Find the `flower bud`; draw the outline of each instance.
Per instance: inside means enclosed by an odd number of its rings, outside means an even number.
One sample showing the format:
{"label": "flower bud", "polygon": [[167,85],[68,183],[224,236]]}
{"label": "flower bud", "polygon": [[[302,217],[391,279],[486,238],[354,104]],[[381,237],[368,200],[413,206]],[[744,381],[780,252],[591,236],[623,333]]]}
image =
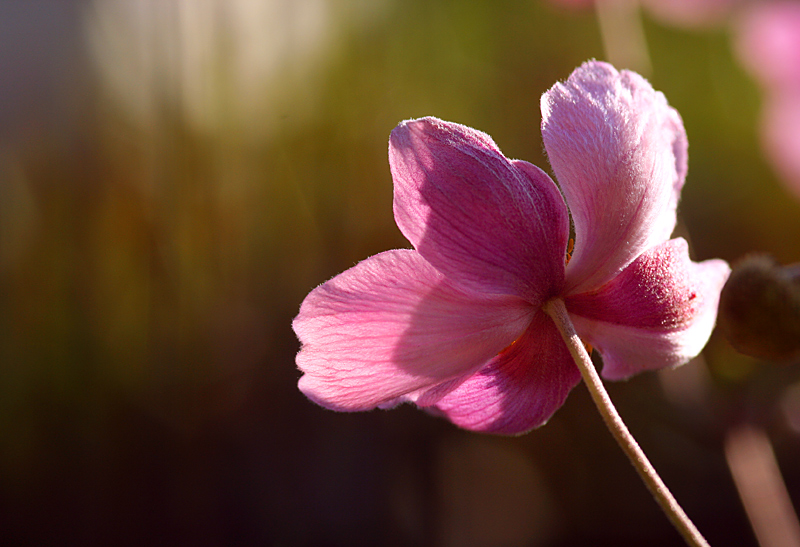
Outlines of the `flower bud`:
{"label": "flower bud", "polygon": [[721,330],[733,347],[742,353],[767,360],[784,361],[800,358],[800,269],[798,265],[782,267],[771,257],[764,255],[751,255],[743,259],[735,266],[721,294],[718,322]]}

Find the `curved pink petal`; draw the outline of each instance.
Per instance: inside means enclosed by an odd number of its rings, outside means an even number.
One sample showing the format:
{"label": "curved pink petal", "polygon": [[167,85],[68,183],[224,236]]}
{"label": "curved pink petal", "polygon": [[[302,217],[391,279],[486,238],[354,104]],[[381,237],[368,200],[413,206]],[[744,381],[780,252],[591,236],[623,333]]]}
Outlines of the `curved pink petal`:
{"label": "curved pink petal", "polygon": [[698,354],[707,342],[715,323],[720,292],[730,272],[728,264],[721,260],[710,260],[695,264],[690,260],[687,243],[681,238],[676,238],[655,247],[642,254],[615,278],[596,291],[567,297],[565,301],[579,336],[599,350],[605,363],[601,375],[610,380],[623,379],[640,372],[683,364]]}
{"label": "curved pink petal", "polygon": [[533,313],[530,305],[518,298],[506,296],[484,296],[458,289],[416,252],[411,250],[386,251],[367,259],[318,287],[307,296],[292,325],[303,346],[295,361],[304,374],[299,382],[300,390],[317,403],[336,410],[364,410],[387,404],[409,393],[429,388],[478,369],[519,336],[525,329]]}
{"label": "curved pink petal", "polygon": [[557,187],[543,171],[530,164],[506,159],[488,135],[464,126],[430,118],[403,122],[393,130],[390,141],[389,156],[395,186],[394,209],[398,226],[420,254],[449,278],[484,293],[513,294],[524,297],[536,306],[559,291],[563,283],[565,254],[569,230],[568,212]]}
{"label": "curved pink petal", "polygon": [[562,406],[572,388],[580,382],[580,374],[552,320],[540,311],[534,318],[523,336],[479,371],[471,376],[435,404],[435,411],[442,414],[455,424],[466,429],[497,434],[519,434],[545,424],[555,411]]}
{"label": "curved pink petal", "polygon": [[583,292],[601,286],[648,248],[669,238],[675,224],[677,203],[687,170],[687,141],[682,122],[677,112],[668,105],[664,96],[639,75],[628,71],[617,72],[610,64],[589,61],[575,70],[566,82],[558,83],[542,96],[542,131],[547,154],[570,209],[575,227],[575,249],[566,271],[566,293]]}

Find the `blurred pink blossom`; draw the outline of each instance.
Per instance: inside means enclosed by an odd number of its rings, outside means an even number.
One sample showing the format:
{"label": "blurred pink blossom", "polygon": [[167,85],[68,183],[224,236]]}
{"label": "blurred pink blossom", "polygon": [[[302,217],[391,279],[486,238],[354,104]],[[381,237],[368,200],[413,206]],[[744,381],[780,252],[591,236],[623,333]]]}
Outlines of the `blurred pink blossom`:
{"label": "blurred pink blossom", "polygon": [[[544,171],[526,162],[506,159],[487,134],[430,117],[401,123],[392,133],[389,146],[396,223],[415,249],[392,250],[370,257],[310,292],[292,326],[303,344],[296,361],[303,374],[298,386],[311,400],[334,410],[359,411],[411,401],[467,429],[504,434],[518,434],[546,423],[581,377],[553,321],[541,309],[548,300],[562,298],[582,339],[601,351],[606,379],[623,379],[643,371],[680,365],[699,353],[713,328],[720,290],[730,270],[724,261],[691,262],[684,239],[669,239],[676,222],[676,208],[687,170],[687,141],[680,115],[640,76],[596,61],[578,67],[566,82],[558,83],[542,96],[542,133],[549,158],[562,192]],[[575,251],[569,255],[570,212],[575,231]]]}
{"label": "blurred pink blossom", "polygon": [[742,62],[760,84],[764,92],[764,101],[761,126],[762,142],[766,155],[789,188],[796,196],[800,197],[800,2],[770,2],[755,4],[743,13],[736,30],[736,48]]}
{"label": "blurred pink blossom", "polygon": [[738,24],[736,49],[744,65],[767,91],[776,91],[788,88],[800,89],[800,2],[778,2],[758,3],[743,12]]}

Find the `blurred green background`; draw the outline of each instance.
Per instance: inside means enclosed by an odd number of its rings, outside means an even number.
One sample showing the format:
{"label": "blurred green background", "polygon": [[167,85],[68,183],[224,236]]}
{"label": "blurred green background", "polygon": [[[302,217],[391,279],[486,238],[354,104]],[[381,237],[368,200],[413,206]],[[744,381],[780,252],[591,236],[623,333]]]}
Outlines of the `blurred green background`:
{"label": "blurred green background", "polygon": [[[523,437],[503,438],[467,433],[411,407],[360,414],[338,414],[316,407],[298,392],[291,321],[307,291],[368,255],[407,244],[393,223],[387,145],[389,131],[402,119],[430,115],[476,127],[491,135],[506,154],[547,168],[539,128],[539,95],[588,58],[605,58],[594,10],[566,10],[540,0],[129,0],[2,0],[0,10],[0,542],[6,545],[531,546],[680,545],[678,538],[606,431],[582,385],[548,425]],[[679,212],[696,260],[717,257],[732,261],[751,251],[768,251],[785,263],[800,260],[800,203],[792,199],[763,158],[758,135],[760,91],[732,54],[729,26],[680,30],[643,17],[653,83],[682,114],[690,141],[690,169]],[[722,439],[729,424],[747,417],[769,430],[790,491],[800,501],[800,440],[795,369],[768,365],[738,355],[715,335],[703,359],[679,370],[608,386],[623,417],[685,509],[713,545],[756,545],[724,462]]]}

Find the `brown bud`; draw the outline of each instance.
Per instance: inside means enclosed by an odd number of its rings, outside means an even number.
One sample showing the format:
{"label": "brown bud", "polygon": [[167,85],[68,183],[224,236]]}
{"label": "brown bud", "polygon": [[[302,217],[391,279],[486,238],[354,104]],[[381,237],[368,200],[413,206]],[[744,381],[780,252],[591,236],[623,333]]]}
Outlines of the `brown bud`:
{"label": "brown bud", "polygon": [[734,347],[742,353],[767,360],[784,361],[800,358],[800,268],[796,266],[782,267],[771,257],[764,255],[753,255],[744,258],[735,266],[721,294],[718,321],[720,329]]}

